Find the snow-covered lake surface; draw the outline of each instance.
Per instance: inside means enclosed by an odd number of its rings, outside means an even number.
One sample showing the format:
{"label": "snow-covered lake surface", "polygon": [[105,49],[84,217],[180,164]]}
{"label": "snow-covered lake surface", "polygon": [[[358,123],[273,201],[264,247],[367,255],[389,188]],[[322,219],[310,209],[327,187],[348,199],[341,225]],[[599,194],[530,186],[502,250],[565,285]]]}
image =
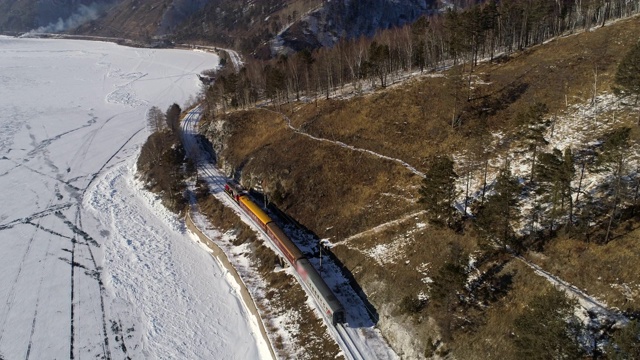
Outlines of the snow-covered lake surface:
{"label": "snow-covered lake surface", "polygon": [[221,266],[186,234],[181,221],[163,209],[152,195],[141,190],[134,177],[136,156],[140,145],[148,135],[145,125],[145,112],[154,105],[164,110],[173,102],[182,105],[198,92],[199,84],[195,73],[217,66],[218,57],[202,52],[126,48],[109,43],[63,40],[0,38],[0,273],[0,359],[100,358],[249,359],[270,358],[269,350],[259,334],[256,321],[248,312],[236,292],[236,285]]}

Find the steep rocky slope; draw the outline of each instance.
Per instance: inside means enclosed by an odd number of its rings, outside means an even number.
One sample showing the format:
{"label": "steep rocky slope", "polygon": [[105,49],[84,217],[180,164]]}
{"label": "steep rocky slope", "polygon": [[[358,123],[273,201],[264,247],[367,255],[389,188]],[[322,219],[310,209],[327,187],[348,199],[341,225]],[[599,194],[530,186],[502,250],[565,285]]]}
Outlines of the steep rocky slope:
{"label": "steep rocky slope", "polygon": [[332,46],[341,38],[351,39],[362,35],[371,36],[380,29],[385,29],[413,22],[419,17],[429,12],[437,10],[437,2],[433,0],[411,0],[405,1],[369,0],[357,1],[333,1],[311,12],[289,26],[275,39],[274,43],[282,46],[291,51],[297,51],[307,48],[315,48],[323,46]]}

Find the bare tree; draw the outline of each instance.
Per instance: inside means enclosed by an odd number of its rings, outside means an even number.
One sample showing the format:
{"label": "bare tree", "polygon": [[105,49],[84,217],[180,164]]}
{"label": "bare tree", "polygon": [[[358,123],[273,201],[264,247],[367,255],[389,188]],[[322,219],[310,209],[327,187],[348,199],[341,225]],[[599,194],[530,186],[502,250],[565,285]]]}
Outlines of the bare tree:
{"label": "bare tree", "polygon": [[165,124],[165,116],[163,112],[156,106],[152,106],[147,113],[147,125],[150,132],[154,132],[163,131]]}

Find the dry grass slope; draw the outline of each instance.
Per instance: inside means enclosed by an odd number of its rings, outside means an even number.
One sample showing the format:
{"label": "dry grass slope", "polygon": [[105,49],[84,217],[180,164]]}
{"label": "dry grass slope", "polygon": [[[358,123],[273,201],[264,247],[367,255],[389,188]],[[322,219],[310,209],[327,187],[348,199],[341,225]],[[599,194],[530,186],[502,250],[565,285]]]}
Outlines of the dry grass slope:
{"label": "dry grass slope", "polygon": [[[482,254],[470,226],[463,235],[430,227],[422,215],[406,216],[420,211],[417,191],[421,179],[397,163],[297,134],[288,128],[282,116],[260,109],[234,112],[209,121],[208,134],[218,144],[219,158],[229,173],[236,173],[245,185],[260,185],[279,207],[321,237],[338,245],[332,249],[353,274],[381,315],[379,325],[399,353],[408,358],[420,357],[430,352],[432,342],[442,336],[438,316],[431,307],[406,309],[403,300],[433,291],[432,280],[456,249],[463,254]],[[472,74],[472,88],[460,109],[461,126],[451,128],[454,103],[449,74],[428,74],[372,94],[347,100],[321,100],[316,103],[283,105],[278,110],[291,116],[293,126],[314,136],[342,142],[405,161],[423,172],[426,158],[435,153],[460,153],[479,139],[482,133],[503,132],[508,140],[515,127],[514,115],[536,102],[546,102],[551,114],[560,113],[572,104],[588,102],[593,94],[594,70],[598,73],[598,91],[609,91],[617,64],[640,32],[640,18],[634,18],[593,31],[557,39],[519,54],[479,65]],[[640,270],[636,260],[640,250],[636,232],[617,238],[606,246],[585,243],[578,239],[557,238],[534,260],[548,270],[616,306],[638,309],[636,299],[640,282]],[[486,307],[448,316],[469,315],[473,324],[457,328],[446,347],[459,359],[491,358],[516,359],[510,336],[514,320],[531,297],[544,291],[550,285],[519,262],[490,259],[475,265],[484,271],[499,263],[503,266],[493,277],[509,275],[513,283],[506,294]],[[382,227],[380,231],[362,232],[403,217],[398,223]],[[215,125],[218,121],[224,121],[224,128]]]}

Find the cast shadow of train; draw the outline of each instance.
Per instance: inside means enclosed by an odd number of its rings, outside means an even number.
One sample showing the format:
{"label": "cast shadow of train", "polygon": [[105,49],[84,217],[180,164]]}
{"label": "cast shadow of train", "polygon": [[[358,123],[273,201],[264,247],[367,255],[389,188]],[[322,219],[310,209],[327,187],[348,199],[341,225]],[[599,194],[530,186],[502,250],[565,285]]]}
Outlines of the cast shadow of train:
{"label": "cast shadow of train", "polygon": [[[361,287],[351,272],[337,256],[328,248],[323,246],[321,251],[322,253],[322,258],[325,263],[333,263],[340,273],[347,281],[352,290],[362,303],[363,309],[354,308],[355,304],[352,302],[348,304],[342,304],[354,321],[349,324],[350,327],[371,327],[376,325],[379,320],[379,315],[375,307],[371,303]],[[270,216],[280,224],[283,229],[288,228],[294,228],[298,232],[303,233],[305,238],[312,238],[317,245],[312,254],[308,255],[307,251],[302,251],[308,256],[310,261],[318,261],[312,257],[318,258],[320,247],[319,237],[313,232],[289,216],[272,203],[268,203],[266,207]],[[264,209],[264,194],[253,189],[249,191],[253,200]],[[292,241],[299,247],[304,249],[309,247],[300,245],[300,236],[290,236]],[[340,298],[343,298],[339,292],[334,289],[334,293]],[[319,272],[325,277],[326,272],[319,269]],[[366,313],[366,316],[357,315]]]}

